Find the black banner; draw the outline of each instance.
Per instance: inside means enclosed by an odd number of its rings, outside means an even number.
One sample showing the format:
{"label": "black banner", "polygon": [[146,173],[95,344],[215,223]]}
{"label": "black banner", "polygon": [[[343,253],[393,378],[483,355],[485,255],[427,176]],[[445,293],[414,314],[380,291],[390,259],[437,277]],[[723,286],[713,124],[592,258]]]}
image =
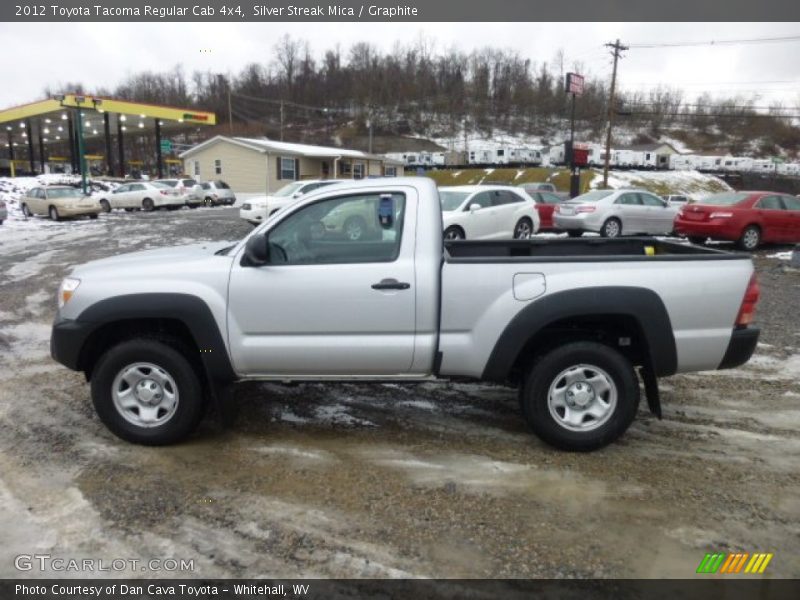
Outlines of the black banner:
{"label": "black banner", "polygon": [[358,0],[340,0],[328,3],[303,0],[99,0],[49,0],[31,1],[14,0],[0,3],[0,21],[35,22],[111,22],[116,21],[159,22],[294,22],[357,21],[374,22],[387,21],[410,22],[509,22],[582,21],[586,22],[619,21],[660,21],[683,22],[720,21],[784,22],[800,20],[800,2],[788,2],[784,0],[726,0],[672,0],[663,2],[634,0],[572,0],[568,2],[553,2],[546,0],[411,0],[363,2]]}
{"label": "black banner", "polygon": [[393,580],[115,580],[0,580],[0,599],[5,600],[15,599],[46,600],[120,600],[124,599],[217,600],[265,600],[275,598],[319,600],[332,600],[348,598],[371,599],[485,599],[519,600],[533,598],[568,600],[585,600],[592,598],[623,600],[650,599],[664,600],[693,599],[758,600],[794,600],[800,596],[800,580],[771,580],[738,578],[702,579],[690,580]]}

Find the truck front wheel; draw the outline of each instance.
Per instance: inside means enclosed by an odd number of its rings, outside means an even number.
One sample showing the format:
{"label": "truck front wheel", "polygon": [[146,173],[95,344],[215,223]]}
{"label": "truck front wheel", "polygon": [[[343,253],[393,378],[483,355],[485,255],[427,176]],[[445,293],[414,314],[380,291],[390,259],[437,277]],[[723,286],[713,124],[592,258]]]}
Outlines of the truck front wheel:
{"label": "truck front wheel", "polygon": [[627,429],[635,417],[639,402],[639,387],[637,377],[630,361],[611,347],[593,342],[572,342],[550,351],[533,366],[521,390],[521,404],[525,418],[534,432],[544,441],[560,449],[572,451],[590,451],[603,447],[619,438]]}
{"label": "truck front wheel", "polygon": [[197,374],[184,354],[164,342],[153,339],[133,339],[111,347],[100,359],[93,370],[91,388],[93,403],[100,420],[117,436],[130,442],[147,445],[164,445],[177,442],[188,436],[197,426],[203,414],[204,400],[202,388]]}

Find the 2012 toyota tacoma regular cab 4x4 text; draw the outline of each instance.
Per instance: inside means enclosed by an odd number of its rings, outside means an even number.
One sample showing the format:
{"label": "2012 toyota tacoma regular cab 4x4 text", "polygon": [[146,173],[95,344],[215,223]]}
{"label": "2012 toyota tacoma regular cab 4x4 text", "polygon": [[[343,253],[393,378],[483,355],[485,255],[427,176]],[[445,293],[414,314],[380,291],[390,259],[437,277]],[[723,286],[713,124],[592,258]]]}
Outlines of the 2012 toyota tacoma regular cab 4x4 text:
{"label": "2012 toyota tacoma regular cab 4x4 text", "polygon": [[[165,444],[182,440],[196,428],[206,402],[226,397],[234,382],[243,380],[412,381],[432,378],[470,378],[519,386],[522,411],[534,432],[547,442],[563,449],[590,450],[604,446],[624,433],[635,416],[640,399],[638,368],[651,410],[660,415],[656,378],[682,372],[735,367],[747,361],[756,346],[759,330],[750,326],[759,291],[748,256],[647,238],[514,240],[483,242],[444,242],[438,192],[432,180],[419,177],[357,181],[332,185],[298,200],[237,243],[202,244],[140,252],[94,261],[75,268],[60,286],[58,311],[50,342],[54,359],[86,374],[99,418],[119,437],[142,444]],[[355,212],[369,219],[366,235],[354,240],[340,226],[342,215]]]}

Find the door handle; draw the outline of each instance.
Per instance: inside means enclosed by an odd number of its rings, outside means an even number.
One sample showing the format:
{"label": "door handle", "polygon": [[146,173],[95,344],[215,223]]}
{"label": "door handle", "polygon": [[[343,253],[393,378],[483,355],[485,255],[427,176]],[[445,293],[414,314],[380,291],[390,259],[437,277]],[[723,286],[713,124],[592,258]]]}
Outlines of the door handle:
{"label": "door handle", "polygon": [[377,283],[373,284],[371,287],[376,290],[392,290],[390,289],[403,290],[411,288],[410,283],[400,282],[393,278],[386,278]]}

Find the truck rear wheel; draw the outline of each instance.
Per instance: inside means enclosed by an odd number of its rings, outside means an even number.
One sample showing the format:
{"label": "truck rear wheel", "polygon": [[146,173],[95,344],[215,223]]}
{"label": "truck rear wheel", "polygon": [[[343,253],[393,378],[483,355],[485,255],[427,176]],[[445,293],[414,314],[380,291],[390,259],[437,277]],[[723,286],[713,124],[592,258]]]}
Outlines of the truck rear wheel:
{"label": "truck rear wheel", "polygon": [[637,376],[629,360],[612,348],[595,342],[572,342],[554,349],[544,356],[533,366],[520,392],[520,400],[524,415],[533,431],[544,441],[560,449],[572,451],[591,451],[605,446],[619,438],[629,427],[637,412],[639,401],[639,388]]}
{"label": "truck rear wheel", "polygon": [[197,426],[203,414],[204,402],[203,391],[197,374],[184,354],[164,342],[153,339],[132,339],[112,347],[100,358],[93,371],[91,385],[93,403],[100,420],[117,436],[127,441],[145,445],[164,445],[177,442],[187,437]]}

